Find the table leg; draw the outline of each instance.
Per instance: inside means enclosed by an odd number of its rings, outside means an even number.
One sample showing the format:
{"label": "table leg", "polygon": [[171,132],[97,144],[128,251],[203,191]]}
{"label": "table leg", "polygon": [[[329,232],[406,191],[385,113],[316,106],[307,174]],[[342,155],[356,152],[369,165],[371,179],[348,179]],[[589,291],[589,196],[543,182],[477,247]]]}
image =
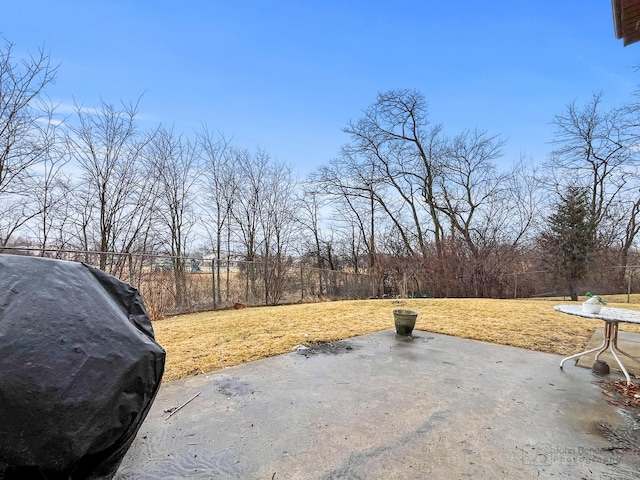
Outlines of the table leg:
{"label": "table leg", "polygon": [[612,339],[616,336],[613,335],[614,328],[617,328],[617,323],[609,322],[605,322],[605,327],[604,334],[605,338],[601,350],[596,354],[595,361],[599,360],[600,355],[608,349],[612,343]]}
{"label": "table leg", "polygon": [[560,363],[560,367],[562,370],[564,362],[570,359],[577,358],[594,352],[598,352],[596,359],[600,356],[600,354],[606,350],[609,346],[611,342],[611,329],[610,322],[605,322],[605,332],[604,330],[605,337],[602,344],[598,347],[576,354],[570,356],[563,359]]}
{"label": "table leg", "polygon": [[618,345],[617,338],[618,334],[616,330],[616,334],[613,340],[613,345],[618,353],[622,354],[636,362],[640,362],[640,358],[631,355],[620,349]]}
{"label": "table leg", "polygon": [[619,323],[615,322],[612,327],[613,333],[612,338],[613,336],[613,342],[611,346],[611,352],[613,356],[617,362],[625,377],[628,385],[632,384],[631,383],[630,375],[628,373],[626,369],[620,360],[616,352],[617,341],[618,333],[618,324]]}

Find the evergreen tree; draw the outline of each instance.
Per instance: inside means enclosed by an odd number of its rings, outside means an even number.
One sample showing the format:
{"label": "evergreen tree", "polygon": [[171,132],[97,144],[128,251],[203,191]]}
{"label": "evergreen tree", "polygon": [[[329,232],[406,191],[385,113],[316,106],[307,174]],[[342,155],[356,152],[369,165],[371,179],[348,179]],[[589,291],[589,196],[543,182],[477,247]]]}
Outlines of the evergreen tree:
{"label": "evergreen tree", "polygon": [[578,300],[577,289],[579,281],[583,279],[588,269],[589,254],[595,247],[595,234],[589,214],[589,203],[588,190],[581,187],[573,186],[568,188],[566,195],[560,195],[560,199],[555,206],[555,210],[547,220],[547,227],[540,237],[540,244],[544,262],[547,269],[551,272],[555,286],[568,293],[573,301]]}

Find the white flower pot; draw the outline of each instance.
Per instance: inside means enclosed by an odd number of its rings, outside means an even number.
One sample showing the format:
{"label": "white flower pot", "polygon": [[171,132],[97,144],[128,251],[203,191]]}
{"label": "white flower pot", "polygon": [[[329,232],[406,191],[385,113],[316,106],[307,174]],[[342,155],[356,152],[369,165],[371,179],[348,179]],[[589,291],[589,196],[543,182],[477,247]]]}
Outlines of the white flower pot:
{"label": "white flower pot", "polygon": [[592,314],[596,314],[600,313],[601,309],[601,304],[597,304],[585,302],[583,302],[582,305],[582,311],[583,313]]}

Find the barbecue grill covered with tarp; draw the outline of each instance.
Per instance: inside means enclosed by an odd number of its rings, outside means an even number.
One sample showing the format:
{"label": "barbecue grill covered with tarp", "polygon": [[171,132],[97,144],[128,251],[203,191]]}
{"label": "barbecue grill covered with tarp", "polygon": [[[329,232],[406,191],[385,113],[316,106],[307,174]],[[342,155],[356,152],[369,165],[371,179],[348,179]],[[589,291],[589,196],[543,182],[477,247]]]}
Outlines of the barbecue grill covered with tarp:
{"label": "barbecue grill covered with tarp", "polygon": [[148,412],[159,388],[164,368],[165,352],[155,341],[152,326],[139,293],[133,287],[98,269],[85,264],[33,257],[0,254],[0,479],[93,479],[112,478]]}

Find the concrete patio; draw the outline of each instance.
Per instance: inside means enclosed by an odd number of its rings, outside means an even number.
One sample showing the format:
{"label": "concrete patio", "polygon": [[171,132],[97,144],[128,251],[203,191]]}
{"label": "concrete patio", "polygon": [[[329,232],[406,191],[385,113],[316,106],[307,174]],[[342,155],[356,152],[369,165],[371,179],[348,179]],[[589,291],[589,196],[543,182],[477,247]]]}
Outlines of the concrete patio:
{"label": "concrete patio", "polygon": [[[149,414],[115,478],[120,479],[360,479],[453,479],[538,478],[633,479],[640,469],[640,455],[635,445],[620,445],[620,440],[630,429],[631,415],[608,403],[595,374],[570,362],[560,369],[561,356],[417,331],[411,340],[397,338],[392,329],[282,355],[163,385]],[[191,399],[189,403],[169,417],[171,411]]]}

